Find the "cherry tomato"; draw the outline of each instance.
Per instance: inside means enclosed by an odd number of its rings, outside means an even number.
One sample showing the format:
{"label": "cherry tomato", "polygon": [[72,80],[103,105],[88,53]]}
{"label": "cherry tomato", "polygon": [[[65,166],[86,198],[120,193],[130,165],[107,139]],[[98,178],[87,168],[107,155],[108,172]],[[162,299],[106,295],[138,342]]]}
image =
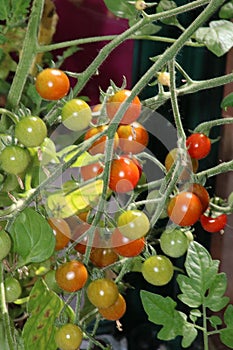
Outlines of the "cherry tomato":
{"label": "cherry tomato", "polygon": [[[117,92],[112,96],[108,99],[106,106],[108,116],[109,116],[110,120],[112,120],[115,115],[123,102],[131,95],[131,91],[129,90],[124,89]],[[138,97],[136,96],[129,105],[121,120],[120,124],[130,124],[136,120],[139,116],[141,112],[141,103]]]}
{"label": "cherry tomato", "polygon": [[200,199],[202,206],[202,212],[206,211],[207,207],[208,209],[210,198],[209,193],[207,191],[202,185],[195,183],[191,184],[190,185],[188,188],[188,191],[193,193]]}
{"label": "cherry tomato", "polygon": [[7,232],[4,230],[0,230],[0,261],[6,257],[9,253],[11,248],[11,239]]}
{"label": "cherry tomato", "polygon": [[180,192],[179,194],[175,196],[169,201],[167,210],[169,218],[176,224],[180,226],[190,226],[196,223],[199,219],[202,213],[203,208],[200,199],[194,194],[190,192]]}
{"label": "cherry tomato", "polygon": [[66,96],[69,90],[70,86],[69,78],[67,76],[64,72],[58,69],[52,68],[47,68],[43,70],[37,75],[36,80],[35,86],[38,93],[43,99],[50,100],[58,100]]}
{"label": "cherry tomato", "polygon": [[[187,163],[183,171],[180,176],[180,181],[185,180],[189,178],[190,176],[190,172],[196,173],[198,169],[198,166],[199,164],[197,159],[191,158],[188,155],[187,159]],[[176,148],[174,148],[168,153],[165,159],[165,167],[168,172],[174,162],[176,162],[178,149]]]}
{"label": "cherry tomato", "polygon": [[187,138],[186,143],[187,148],[188,152],[192,158],[199,159],[197,160],[205,158],[210,152],[211,148],[211,142],[209,138],[205,135],[201,133],[194,133]]}
{"label": "cherry tomato", "polygon": [[29,151],[26,149],[16,145],[6,146],[1,152],[0,155],[0,165],[2,169],[6,172],[10,174],[18,175],[24,172],[28,166],[31,160]]}
{"label": "cherry tomato", "polygon": [[78,131],[86,129],[91,121],[92,117],[92,114],[90,106],[84,101],[81,99],[75,98],[77,99],[72,99],[65,103],[62,109],[61,114],[63,124],[70,130],[74,131]]}
{"label": "cherry tomato", "polygon": [[227,223],[227,215],[223,213],[223,214],[220,215],[216,217],[207,216],[203,214],[201,215],[200,219],[201,225],[205,231],[213,233],[216,232],[220,231],[224,229]]}
{"label": "cherry tomato", "polygon": [[147,131],[142,125],[135,121],[132,124],[128,125],[120,125],[117,130],[117,133],[119,137],[119,146],[121,150],[125,153],[130,153],[135,154],[139,153],[143,151],[147,145],[149,140],[149,136]]}
{"label": "cherry tomato", "polygon": [[112,249],[108,247],[96,247],[98,248],[93,248],[90,255],[90,260],[93,264],[94,265],[98,267],[105,267],[110,265],[114,263],[118,260],[118,254]]}
{"label": "cherry tomato", "polygon": [[149,257],[145,260],[142,266],[142,274],[146,281],[153,285],[157,286],[161,286],[165,285],[172,279],[174,271],[173,265],[170,260],[170,259],[165,256],[161,255],[157,255]]}
{"label": "cherry tomato", "polygon": [[56,241],[55,248],[56,251],[61,250],[68,245],[69,241],[70,241],[71,233],[70,228],[66,221],[64,219],[54,218],[49,218],[48,221],[49,224],[53,230],[55,237]]}
{"label": "cherry tomato", "polygon": [[88,165],[84,166],[81,167],[80,170],[81,175],[84,181],[86,181],[90,179],[94,178],[100,174],[103,170],[103,166],[98,162],[96,163],[92,163]]}
{"label": "cherry tomato", "polygon": [[148,218],[146,214],[143,212],[139,210],[128,210],[119,215],[119,216],[117,220],[117,224],[118,228],[122,235],[132,240],[141,238],[145,236],[148,232],[150,228],[150,223]]}
{"label": "cherry tomato", "polygon": [[133,240],[131,240],[128,238],[123,236],[119,230],[120,229],[115,229],[111,237],[111,243],[114,251],[118,254],[125,257],[133,257],[139,255],[143,250],[145,246],[145,239],[144,237]]}
{"label": "cherry tomato", "polygon": [[27,147],[36,147],[41,145],[47,135],[47,129],[46,125],[42,119],[36,116],[27,116],[22,119],[16,124],[15,131],[15,136],[18,140],[22,144]]}
{"label": "cherry tomato", "polygon": [[[73,241],[78,240],[83,234],[84,236],[80,242],[75,245],[74,249],[80,253],[84,255],[86,251],[86,247],[89,243],[89,236],[87,233],[85,236],[85,233],[90,227],[89,223],[83,222],[79,224],[78,224],[75,229],[72,238]],[[92,243],[93,247],[94,247],[98,246],[99,242],[99,235],[97,229],[94,234],[94,238]]]}
{"label": "cherry tomato", "polygon": [[81,344],[82,342],[83,337],[83,333],[81,329],[76,325],[69,323],[67,323],[58,329],[55,334],[55,340],[57,347],[61,350],[77,350]]}
{"label": "cherry tomato", "polygon": [[[102,136],[94,142],[88,150],[90,154],[94,155],[99,153],[104,154],[105,151],[106,141],[108,137],[109,136],[106,135]],[[87,131],[84,137],[85,140],[87,140],[93,136],[98,134],[107,129],[109,127],[106,125],[100,125],[102,126],[94,127],[92,128]],[[114,138],[114,149],[115,151],[118,146],[119,142],[119,138],[117,133],[115,133]]]}
{"label": "cherry tomato", "polygon": [[55,277],[58,285],[61,288],[65,291],[70,292],[74,292],[81,289],[85,284],[87,280],[88,276],[87,270],[85,266],[80,262],[76,260],[73,260],[60,265],[56,271]]}
{"label": "cherry tomato", "polygon": [[105,319],[113,321],[119,320],[125,313],[126,311],[126,302],[122,294],[119,294],[117,299],[115,303],[114,304],[107,308],[99,308],[98,310],[99,312]]}
{"label": "cherry tomato", "polygon": [[109,184],[109,188],[115,192],[122,193],[124,193],[132,191],[136,186],[139,180],[140,175],[139,172],[138,168],[134,161],[130,159],[123,156],[121,156],[118,158],[113,160],[111,166]]}
{"label": "cherry tomato", "polygon": [[87,295],[91,303],[98,308],[107,308],[114,304],[117,300],[119,294],[117,286],[113,281],[107,278],[100,278],[102,279],[97,279],[93,281],[88,285],[87,290]]}
{"label": "cherry tomato", "polygon": [[165,254],[171,257],[176,258],[180,257],[185,254],[188,248],[189,242],[188,238],[184,232],[179,229],[170,229],[168,228],[161,234],[160,239],[160,245],[163,252]]}
{"label": "cherry tomato", "polygon": [[10,276],[6,278],[4,283],[5,285],[5,294],[6,302],[9,303],[13,302],[19,298],[22,292],[22,290],[21,286],[19,282],[16,278]]}

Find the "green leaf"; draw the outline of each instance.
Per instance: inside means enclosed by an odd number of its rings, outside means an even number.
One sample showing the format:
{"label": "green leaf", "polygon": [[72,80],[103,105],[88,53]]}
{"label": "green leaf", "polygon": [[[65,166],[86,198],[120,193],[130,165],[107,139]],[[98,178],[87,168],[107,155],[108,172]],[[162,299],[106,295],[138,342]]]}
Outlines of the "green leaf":
{"label": "green leaf", "polygon": [[209,316],[209,320],[212,326],[212,327],[216,328],[218,326],[222,325],[222,321],[220,317],[214,315],[210,317]]}
{"label": "green leaf", "polygon": [[199,307],[204,301],[205,296],[206,292],[214,280],[218,270],[219,261],[212,259],[208,251],[200,244],[194,241],[190,243],[185,263],[186,273],[187,271],[188,276],[180,275],[177,277],[177,281],[181,290],[183,294],[178,295],[178,298],[183,302],[191,307]]}
{"label": "green leaf", "polygon": [[[35,284],[31,291],[28,306],[28,312],[30,316],[25,325],[23,329],[23,335],[25,350],[30,350],[34,349],[41,350],[56,350],[57,348],[54,337],[56,331],[55,322],[65,305],[61,298],[55,293],[48,289],[42,279],[39,279]],[[66,308],[69,320],[73,320],[74,316],[73,312],[70,308]]]}
{"label": "green leaf", "polygon": [[131,18],[135,18],[137,14],[137,11],[135,5],[124,0],[117,0],[119,1],[113,0],[104,0],[104,2],[107,7],[112,13],[118,17],[130,19]]}
{"label": "green leaf", "polygon": [[233,349],[233,328],[225,328],[221,330],[220,331],[220,338],[221,342],[227,346],[231,349]]}
{"label": "green leaf", "polygon": [[233,93],[228,94],[226,97],[225,96],[221,103],[221,108],[227,110],[227,107],[233,107]]}
{"label": "green leaf", "polygon": [[[176,8],[177,6],[175,2],[171,0],[161,0],[157,6],[156,8],[156,12],[158,13],[170,10]],[[163,23],[169,25],[179,26],[179,22],[176,16],[173,16],[159,20]]]}
{"label": "green leaf", "polygon": [[208,294],[205,298],[204,302],[204,306],[215,312],[219,311],[225,307],[229,301],[229,297],[223,297],[226,291],[227,285],[227,278],[225,273],[221,273],[217,275],[216,274],[215,278],[209,288],[208,293]]}
{"label": "green leaf", "polygon": [[226,325],[227,326],[231,328],[233,328],[233,305],[230,304],[225,311],[224,316],[224,321]]}
{"label": "green leaf", "polygon": [[195,37],[198,42],[202,43],[212,52],[219,57],[223,55],[229,51],[233,45],[233,23],[229,21],[225,20],[220,20],[216,21],[209,22],[209,27],[205,28],[200,28],[195,32]]}
{"label": "green leaf", "polygon": [[49,258],[53,254],[55,245],[55,238],[52,230],[50,226],[44,217],[43,217],[32,208],[27,208],[17,216],[11,227],[10,232],[13,242],[14,251],[20,256],[19,262],[21,266],[29,263],[36,262],[41,262]]}
{"label": "green leaf", "polygon": [[223,19],[232,19],[233,17],[233,0],[232,0],[228,2],[221,7],[219,13],[219,17]]}
{"label": "green leaf", "polygon": [[22,17],[25,17],[27,15],[31,1],[29,0],[11,0],[12,8],[13,18],[17,20],[22,20]]}
{"label": "green leaf", "polygon": [[183,336],[182,343],[182,347],[189,347],[196,337],[197,333],[195,326],[187,322],[187,318],[185,314],[176,310],[176,302],[169,297],[165,297],[142,290],[140,294],[141,296],[142,302],[144,309],[147,314],[150,321],[156,324],[163,326],[157,335],[159,339],[164,340],[169,340],[173,339],[178,336]]}
{"label": "green leaf", "polygon": [[[134,35],[138,36],[147,35],[151,35],[155,34],[160,31],[161,27],[161,26],[156,25],[152,23],[150,23],[145,25],[134,33]],[[137,22],[137,19],[134,18],[129,20],[129,25],[132,26]]]}
{"label": "green leaf", "polygon": [[10,1],[2,0],[0,0],[0,20],[6,20],[8,17],[10,9]]}

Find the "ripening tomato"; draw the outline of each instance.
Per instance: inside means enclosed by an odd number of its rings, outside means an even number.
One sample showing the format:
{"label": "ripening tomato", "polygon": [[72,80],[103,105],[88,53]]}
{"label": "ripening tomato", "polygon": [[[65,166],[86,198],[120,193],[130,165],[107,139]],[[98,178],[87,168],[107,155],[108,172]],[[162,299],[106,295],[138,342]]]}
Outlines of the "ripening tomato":
{"label": "ripening tomato", "polygon": [[119,146],[121,150],[125,153],[130,153],[135,154],[139,153],[143,151],[147,145],[149,140],[149,136],[147,130],[139,123],[136,121],[129,125],[120,125],[117,130],[117,133],[119,137]]}
{"label": "ripening tomato", "polygon": [[107,308],[114,304],[117,300],[119,294],[117,286],[111,279],[105,278],[101,278],[99,279],[94,280],[88,285],[87,290],[87,294],[88,298],[92,304],[98,308]]}
{"label": "ripening tomato", "polygon": [[215,217],[207,216],[203,214],[201,215],[200,219],[201,225],[205,231],[213,233],[216,232],[218,232],[224,229],[227,223],[227,215],[224,213],[220,215]]}
{"label": "ripening tomato", "polygon": [[158,286],[162,286],[167,284],[172,279],[174,271],[174,268],[172,263],[168,257],[161,255],[153,255],[145,260],[142,266],[142,274],[146,281],[153,285]]}
{"label": "ripening tomato", "polygon": [[92,163],[81,167],[80,170],[81,175],[84,181],[86,181],[90,179],[94,178],[100,174],[103,170],[103,166],[98,162],[96,163]]}
{"label": "ripening tomato", "polygon": [[50,218],[49,217],[48,222],[52,229],[55,236],[56,243],[55,245],[55,249],[56,251],[61,250],[68,245],[69,241],[70,241],[71,233],[70,228],[66,221],[64,219],[56,218]]}
{"label": "ripening tomato", "polygon": [[182,226],[190,226],[196,223],[199,219],[202,213],[203,208],[200,199],[194,194],[190,192],[181,192],[175,196],[169,201],[167,209],[169,218],[176,224]]}
{"label": "ripening tomato", "polygon": [[70,83],[69,79],[65,73],[61,70],[54,68],[47,68],[43,70],[37,75],[36,80],[35,86],[37,91],[42,98],[48,100],[58,100],[62,98],[67,95],[68,92],[70,87]]}
{"label": "ripening tomato", "polygon": [[[106,141],[108,137],[107,135],[103,135],[105,136],[100,136],[100,138],[95,141],[88,150],[90,154],[94,155],[100,153],[102,153],[102,155],[105,151]],[[98,134],[102,132],[108,128],[108,125],[101,125],[101,126],[90,128],[85,134],[84,139],[87,140],[93,136]],[[118,146],[119,142],[119,138],[117,133],[115,133],[114,138],[114,149],[115,151]]]}
{"label": "ripening tomato", "polygon": [[194,133],[187,138],[186,143],[187,148],[188,152],[192,158],[199,159],[197,160],[205,158],[210,152],[211,148],[211,142],[209,138],[205,134],[201,133]]}
{"label": "ripening tomato", "polygon": [[119,294],[117,299],[115,303],[114,304],[107,308],[99,308],[98,310],[99,312],[102,316],[103,317],[108,320],[114,321],[118,320],[125,314],[126,310],[126,302],[122,294]]}
{"label": "ripening tomato", "polygon": [[139,255],[143,250],[145,246],[145,239],[144,237],[133,240],[130,239],[122,235],[122,234],[119,229],[115,229],[111,237],[111,243],[114,251],[118,254],[125,257],[133,257]]}
{"label": "ripening tomato", "polygon": [[111,166],[109,184],[109,188],[115,192],[122,193],[124,193],[132,191],[136,186],[139,180],[140,176],[138,168],[134,161],[126,157],[122,156],[120,156],[120,157],[113,160]]}
{"label": "ripening tomato", "polygon": [[[198,166],[199,164],[197,159],[191,158],[188,155],[187,159],[187,163],[185,167],[180,176],[180,181],[185,180],[189,178],[190,176],[190,172],[196,173],[198,169]],[[176,148],[174,148],[168,153],[165,159],[165,167],[168,172],[174,162],[176,162],[178,149]]]}
{"label": "ripening tomato", "polygon": [[77,98],[69,100],[65,103],[62,109],[61,113],[62,121],[66,128],[73,131],[80,131],[86,129],[91,121],[92,117],[92,112],[90,107],[84,100]]}
{"label": "ripening tomato", "polygon": [[[107,113],[111,121],[113,119],[121,105],[131,94],[131,90],[129,90],[124,89],[117,92],[107,100],[106,109],[107,109]],[[138,97],[137,96],[133,98],[132,102],[130,102],[126,112],[124,114],[120,122],[122,124],[130,124],[136,120],[139,116],[141,112],[141,103]]]}
{"label": "ripening tomato", "polygon": [[76,325],[75,324],[67,323],[62,326],[56,331],[55,336],[55,341],[58,348],[62,350],[77,350],[81,344],[82,342],[83,337],[83,333],[81,329]]}
{"label": "ripening tomato", "polygon": [[142,211],[138,210],[127,210],[120,214],[117,220],[117,222],[118,228],[122,235],[132,240],[141,238],[145,236],[149,231],[150,227],[150,223],[148,218],[146,214]]}
{"label": "ripening tomato", "polygon": [[61,264],[56,271],[55,277],[58,285],[61,288],[65,291],[70,292],[74,292],[81,289],[85,284],[87,280],[88,276],[88,273],[86,267],[80,262],[76,260],[74,260]]}
{"label": "ripening tomato", "polygon": [[105,267],[110,265],[114,263],[118,260],[118,255],[112,248],[106,247],[96,247],[91,249],[90,260],[93,264],[94,265],[98,267]]}
{"label": "ripening tomato", "polygon": [[193,193],[200,199],[202,206],[202,212],[206,211],[209,205],[210,197],[208,192],[205,188],[205,187],[200,184],[196,183],[192,183],[194,184],[190,184],[189,188],[188,186],[188,191]]}

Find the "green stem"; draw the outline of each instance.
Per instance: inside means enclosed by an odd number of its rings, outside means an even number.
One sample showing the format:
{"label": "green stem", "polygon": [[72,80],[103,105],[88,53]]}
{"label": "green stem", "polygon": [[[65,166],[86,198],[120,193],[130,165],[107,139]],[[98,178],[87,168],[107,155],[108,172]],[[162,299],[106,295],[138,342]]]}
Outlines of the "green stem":
{"label": "green stem", "polygon": [[15,343],[13,338],[12,331],[9,314],[8,315],[8,310],[6,304],[5,294],[4,279],[4,267],[2,262],[0,262],[0,303],[1,315],[4,325],[6,336],[7,340],[6,341],[9,348],[9,350],[15,350]]}
{"label": "green stem", "polygon": [[207,178],[215,176],[229,171],[233,171],[233,160],[226,162],[224,162],[206,170],[204,170],[194,175],[194,182],[198,181],[200,178],[205,177]]}
{"label": "green stem", "polygon": [[208,344],[208,339],[207,324],[207,320],[206,309],[204,305],[203,306],[202,308],[203,312],[203,338],[204,346],[204,350],[208,350],[209,349]]}
{"label": "green stem", "polygon": [[21,97],[26,81],[28,75],[34,59],[37,53],[38,35],[38,30],[41,17],[44,5],[44,0],[34,0],[32,7],[31,13],[28,24],[21,54],[19,62],[17,66],[16,72],[8,95],[7,104],[10,108],[15,109],[18,105],[21,99]]}
{"label": "green stem", "polygon": [[232,124],[233,122],[233,118],[231,117],[227,118],[225,118],[217,119],[205,122],[204,122],[200,124],[195,128],[193,132],[196,133],[203,132],[205,133],[209,131],[212,127],[228,124]]}

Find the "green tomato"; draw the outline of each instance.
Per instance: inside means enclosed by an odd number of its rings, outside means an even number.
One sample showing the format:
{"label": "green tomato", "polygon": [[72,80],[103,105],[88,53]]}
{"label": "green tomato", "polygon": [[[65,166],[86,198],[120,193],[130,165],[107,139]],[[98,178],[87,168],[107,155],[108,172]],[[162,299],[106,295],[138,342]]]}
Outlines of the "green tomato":
{"label": "green tomato", "polygon": [[37,147],[41,145],[47,135],[47,129],[46,125],[42,119],[36,116],[27,116],[22,119],[16,124],[15,131],[15,136],[18,140],[22,144],[27,147]]}
{"label": "green tomato", "polygon": [[4,259],[9,253],[11,248],[11,239],[10,237],[5,230],[1,230],[0,233],[0,260]]}
{"label": "green tomato", "polygon": [[12,277],[7,277],[5,280],[5,294],[6,302],[9,303],[16,301],[20,296],[22,292],[22,290],[21,286],[19,282],[16,278]]}
{"label": "green tomato", "polygon": [[28,166],[31,160],[29,151],[26,149],[16,145],[12,145],[4,148],[0,154],[0,165],[2,169],[3,170],[7,173],[17,175],[24,172]]}
{"label": "green tomato", "polygon": [[62,326],[62,327],[58,329],[55,335],[55,341],[58,348],[62,350],[77,350],[81,344],[82,343],[83,335],[82,330],[76,325],[69,323]]}
{"label": "green tomato", "polygon": [[138,239],[146,235],[148,232],[150,228],[150,223],[148,218],[146,214],[143,212],[139,210],[128,210],[119,215],[119,216],[117,220],[117,224],[118,228],[122,235],[130,239]]}
{"label": "green tomato", "polygon": [[165,256],[161,255],[156,255],[150,257],[146,259],[142,265],[142,274],[146,281],[153,285],[157,286],[161,286],[165,285],[172,279],[174,271],[173,265],[169,258]]}
{"label": "green tomato", "polygon": [[171,230],[172,229],[167,229],[161,234],[160,241],[160,245],[163,252],[165,254],[171,257],[176,258],[180,257],[185,254],[187,250],[189,245],[189,241],[187,236],[186,236],[184,232],[179,229],[175,229]]}
{"label": "green tomato", "polygon": [[62,290],[58,285],[56,281],[56,280],[55,276],[56,272],[55,270],[51,270],[49,271],[45,274],[44,279],[49,289],[53,291],[58,294],[62,292]]}
{"label": "green tomato", "polygon": [[7,174],[2,185],[1,191],[4,192],[10,192],[17,189],[19,187],[19,183],[16,175],[12,174]]}
{"label": "green tomato", "polygon": [[63,124],[69,129],[73,131],[78,131],[86,129],[89,125],[90,122],[92,118],[92,114],[90,106],[84,101],[80,99],[76,98],[78,99],[73,99],[65,103],[62,109],[61,114]]}

